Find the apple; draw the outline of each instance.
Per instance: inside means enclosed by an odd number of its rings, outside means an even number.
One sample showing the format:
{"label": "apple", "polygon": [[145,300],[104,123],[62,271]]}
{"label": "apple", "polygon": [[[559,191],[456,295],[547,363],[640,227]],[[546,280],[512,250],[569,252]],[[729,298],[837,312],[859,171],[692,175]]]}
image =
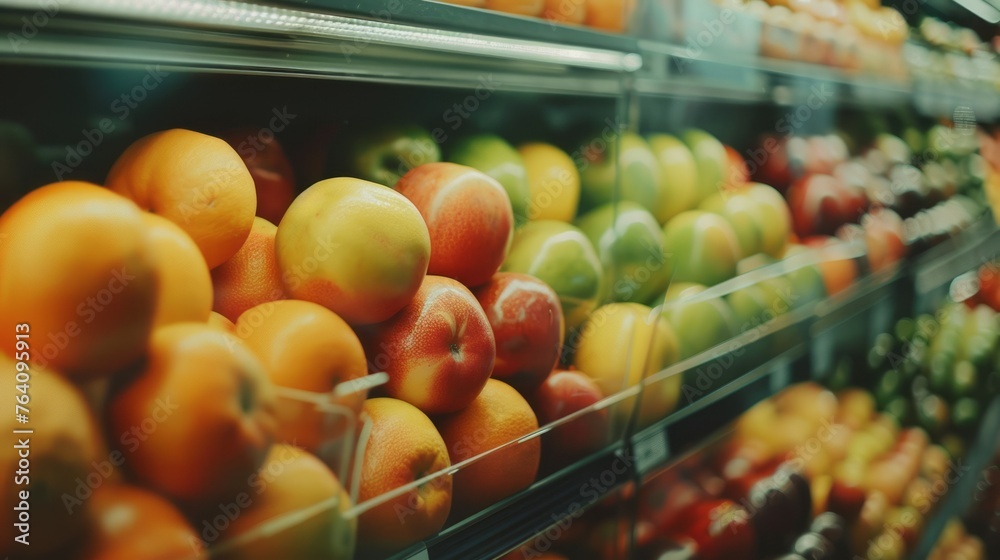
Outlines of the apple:
{"label": "apple", "polygon": [[706,132],[696,129],[687,129],[682,135],[684,142],[691,150],[696,162],[698,171],[698,202],[720,191],[728,179],[728,166],[729,158],[723,144],[714,137]]}
{"label": "apple", "polygon": [[615,201],[616,185],[620,185],[619,199],[638,203],[656,216],[663,215],[672,203],[662,181],[660,164],[645,140],[636,134],[624,132],[615,140],[605,141],[603,137],[595,136],[581,144],[580,157],[575,158],[580,173],[581,183],[580,211],[584,212]]}
{"label": "apple", "polygon": [[800,175],[804,166],[805,148],[805,139],[798,137],[785,137],[772,134],[762,135],[756,147],[748,150],[749,161],[748,166],[751,171],[751,177],[757,182],[773,186],[781,192],[785,191],[794,179]]}
{"label": "apple", "polygon": [[499,182],[507,193],[513,212],[516,226],[522,226],[527,220],[531,195],[527,172],[520,154],[509,144],[498,136],[490,134],[480,134],[461,139],[454,144],[448,154],[448,161],[475,168],[490,176]]}
{"label": "apple", "polygon": [[682,528],[677,534],[695,541],[699,559],[713,559],[743,558],[754,555],[751,551],[757,550],[757,533],[751,522],[751,514],[744,508],[729,500],[710,500],[697,503],[689,507],[682,516],[686,523],[682,523]]}
{"label": "apple", "polygon": [[501,268],[505,272],[521,272],[537,277],[555,290],[561,300],[566,332],[574,329],[584,322],[597,305],[605,284],[603,267],[589,239],[577,228],[564,222],[549,220],[540,220],[526,224],[515,233],[511,248]]}
{"label": "apple", "polygon": [[666,294],[662,312],[678,337],[680,357],[682,359],[695,355],[735,336],[737,330],[736,319],[730,307],[720,296],[704,299],[698,298],[698,294],[705,290],[704,286],[692,283],[676,282],[671,285]]}
{"label": "apple", "polygon": [[883,208],[875,208],[863,217],[861,225],[863,229],[865,242],[868,250],[868,261],[872,271],[877,272],[884,270],[892,266],[905,256],[907,248],[904,239],[903,223],[898,214],[891,210]]}
{"label": "apple", "polygon": [[664,247],[664,234],[656,220],[645,208],[634,202],[621,201],[617,204],[610,203],[595,209],[577,219],[575,223],[587,236],[597,250],[604,268],[610,301],[648,302],[665,291],[671,279],[670,267]]}
{"label": "apple", "polygon": [[350,146],[348,172],[353,176],[391,187],[404,175],[411,170],[421,165],[441,161],[441,155],[439,147],[428,131],[416,125],[404,124],[405,125],[378,128],[366,132],[353,139]]}
{"label": "apple", "polygon": [[737,262],[743,257],[737,236],[729,222],[720,215],[698,210],[690,210],[675,216],[664,228],[664,246],[666,253],[670,256],[674,273],[673,282],[690,282],[708,285],[713,285],[729,279],[735,275]]}
{"label": "apple", "polygon": [[831,175],[819,174],[811,174],[804,177],[791,186],[787,194],[789,206],[792,214],[794,230],[801,237],[816,235],[832,235],[842,225],[853,221],[856,217],[852,195],[842,181]]}
{"label": "apple", "polygon": [[527,216],[528,220],[538,220],[549,219],[569,222],[576,216],[580,197],[580,180],[579,173],[572,159],[563,151],[553,145],[537,142],[518,145],[518,151],[521,156],[526,170],[530,194],[530,202]]}
{"label": "apple", "polygon": [[700,191],[698,181],[698,167],[693,155],[688,147],[678,138],[665,134],[653,134],[646,137],[647,141],[659,165],[662,190],[665,196],[665,201],[654,214],[658,222],[662,225],[681,212],[692,209],[697,205]]}
{"label": "apple", "polygon": [[259,129],[242,128],[229,131],[222,136],[237,152],[243,160],[254,181],[257,198],[257,215],[277,225],[295,197],[295,177],[292,166],[281,145],[273,134],[264,136]]}
{"label": "apple", "polygon": [[428,273],[453,278],[470,287],[485,284],[497,272],[506,256],[512,240],[514,220],[508,197],[499,183],[487,175],[470,167],[449,163],[431,163],[419,166],[406,173],[396,184],[395,189],[413,203],[425,221],[430,236],[431,250]]}
{"label": "apple", "polygon": [[[671,327],[658,311],[637,303],[610,303],[597,309],[574,338],[566,342],[567,346],[574,351],[573,365],[595,380],[605,395],[615,394],[640,383],[643,379],[659,372],[678,359],[678,340]],[[680,396],[681,375],[674,375],[645,386],[638,412],[640,424],[647,425],[664,417],[674,409]],[[614,408],[616,428],[623,426],[631,417],[633,410],[628,406]]]}
{"label": "apple", "polygon": [[563,341],[564,325],[562,310],[558,295],[544,282],[527,274],[508,272],[501,272],[494,275],[488,283],[475,289],[474,293],[486,315],[493,333],[496,345],[496,357],[492,372],[493,377],[505,382],[524,394],[536,389],[546,378],[558,362]]}
{"label": "apple", "polygon": [[[858,276],[858,266],[853,258],[834,258],[830,255],[825,255],[818,265],[826,292],[830,296],[836,295],[851,286],[856,280]],[[822,250],[826,248],[835,248],[841,246],[846,246],[844,242],[835,237],[825,236],[813,236],[803,240],[805,246]]]}
{"label": "apple", "polygon": [[728,173],[725,179],[725,184],[726,190],[732,191],[742,189],[749,181],[749,172],[747,164],[742,155],[732,147],[725,145],[724,147],[727,155]]}
{"label": "apple", "polygon": [[456,280],[427,274],[411,302],[386,322],[356,328],[372,372],[386,371],[390,380],[380,389],[385,395],[408,402],[428,414],[440,414],[462,410],[478,396],[493,369],[496,353],[495,339],[487,317],[472,293]]}
{"label": "apple", "polygon": [[[590,410],[567,422],[561,424],[545,434],[542,449],[542,465],[547,473],[568,465],[603,447],[611,436],[608,408]],[[555,370],[545,378],[541,385],[528,395],[528,400],[537,417],[540,426],[545,426],[571,414],[590,408],[605,398],[598,384],[587,375],[578,371]]]}
{"label": "apple", "polygon": [[681,475],[678,468],[672,468],[649,479],[640,488],[637,495],[638,505],[638,516],[651,522],[660,534],[674,534],[683,520],[681,516],[692,504],[703,500],[707,497],[700,487]]}
{"label": "apple", "polygon": [[782,256],[791,230],[791,213],[785,200],[777,190],[769,185],[758,183],[750,183],[747,189],[747,195],[757,201],[759,205],[759,210],[763,215],[763,222],[764,226],[761,231],[761,251],[773,257]]}
{"label": "apple", "polygon": [[753,255],[761,251],[763,230],[767,226],[764,222],[764,212],[759,202],[748,194],[741,192],[721,192],[707,198],[701,202],[699,209],[721,215],[730,223],[738,239],[743,257]]}

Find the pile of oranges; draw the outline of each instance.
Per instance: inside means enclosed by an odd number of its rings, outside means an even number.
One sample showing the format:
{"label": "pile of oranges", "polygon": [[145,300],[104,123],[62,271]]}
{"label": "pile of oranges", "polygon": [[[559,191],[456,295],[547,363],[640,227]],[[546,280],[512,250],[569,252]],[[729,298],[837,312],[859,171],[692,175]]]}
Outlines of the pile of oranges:
{"label": "pile of oranges", "polygon": [[[537,430],[538,422],[524,396],[486,372],[477,392],[456,412],[431,418],[414,405],[389,397],[366,399],[365,376],[375,368],[358,335],[364,326],[386,321],[414,300],[429,268],[431,235],[413,204],[391,188],[347,178],[325,180],[295,197],[261,193],[246,160],[222,139],[179,128],[153,134],[132,144],[112,167],[104,185],[67,181],[36,188],[0,216],[0,371],[28,370],[30,381],[22,390],[9,381],[0,391],[7,403],[26,391],[30,398],[28,422],[19,424],[11,414],[0,421],[7,430],[32,429],[30,480],[0,485],[4,504],[16,504],[24,491],[30,493],[30,547],[14,543],[15,511],[5,506],[0,555],[97,559],[203,558],[209,555],[235,559],[352,558],[357,544],[362,554],[380,555],[434,534],[451,518],[479,510],[532,484],[541,457],[538,440],[512,446],[451,476],[439,471]],[[366,421],[370,430],[359,480],[350,480],[352,448]],[[0,463],[16,471],[18,452],[8,445],[0,453]],[[268,199],[267,212],[278,224],[259,217],[258,196]],[[372,501],[359,512],[351,500]]]}

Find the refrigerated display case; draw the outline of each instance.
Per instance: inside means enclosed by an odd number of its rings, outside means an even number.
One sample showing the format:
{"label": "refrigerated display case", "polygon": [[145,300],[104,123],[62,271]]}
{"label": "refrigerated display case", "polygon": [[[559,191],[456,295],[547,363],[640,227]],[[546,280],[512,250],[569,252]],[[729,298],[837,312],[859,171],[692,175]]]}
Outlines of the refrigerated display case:
{"label": "refrigerated display case", "polygon": [[[1000,249],[993,215],[1000,191],[1000,94],[996,53],[957,26],[918,23],[922,11],[833,2],[787,6],[702,0],[487,2],[472,7],[429,1],[360,3],[335,0],[103,0],[52,2],[0,1],[0,67],[10,76],[0,119],[0,325],[36,324],[28,360],[11,332],[0,348],[38,376],[64,375],[86,402],[96,448],[37,484],[58,489],[31,505],[35,553],[87,558],[114,551],[138,559],[149,542],[177,557],[276,558],[645,558],[670,534],[646,518],[649,494],[686,488],[680,479],[747,410],[798,382],[825,380],[860,359],[903,316],[929,312],[985,283],[974,272]],[[150,231],[186,248],[138,247],[131,266],[151,268],[132,286],[126,312],[76,306],[101,288],[113,240]],[[212,399],[255,411],[255,440],[210,438]],[[142,401],[159,388],[197,386],[199,377],[220,387],[188,389],[187,422],[154,422]],[[104,196],[71,180],[103,185],[178,226],[97,218]],[[949,518],[965,508],[966,486],[956,486],[914,550],[929,551]],[[143,512],[138,493],[173,524],[150,518],[117,530],[108,519],[115,507]],[[215,490],[178,483],[183,472],[233,467]],[[988,413],[969,457],[984,461],[996,413]],[[203,344],[211,371],[181,359],[185,342]],[[65,348],[114,341],[88,362]],[[123,457],[95,486],[88,477],[104,457]],[[754,517],[718,503],[728,524],[751,526]],[[135,424],[147,439],[134,447],[116,434]],[[0,552],[21,558],[19,549],[17,526]],[[242,462],[215,452],[226,444],[246,455]],[[557,21],[610,11],[579,26]],[[68,494],[86,515],[63,515]],[[263,378],[233,393],[243,377]],[[859,384],[877,374],[854,372]]]}

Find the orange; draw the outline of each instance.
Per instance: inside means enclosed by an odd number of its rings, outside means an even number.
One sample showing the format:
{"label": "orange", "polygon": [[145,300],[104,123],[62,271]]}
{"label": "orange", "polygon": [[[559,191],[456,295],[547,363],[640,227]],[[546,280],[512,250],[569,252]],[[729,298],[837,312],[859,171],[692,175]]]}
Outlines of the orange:
{"label": "orange", "polygon": [[15,351],[15,325],[22,323],[30,324],[31,355],[34,364],[47,365],[74,378],[92,378],[118,370],[141,357],[151,330],[157,297],[157,272],[141,211],[130,201],[95,185],[78,182],[61,182],[42,187],[30,193],[0,216],[0,332],[0,350],[13,357]]}
{"label": "orange", "polygon": [[[500,381],[491,378],[479,396],[464,410],[438,419],[437,425],[447,446],[452,464],[459,463],[522,437],[538,429],[537,418],[527,402],[515,389]],[[516,493],[530,485],[535,480],[540,460],[540,443],[538,438],[531,439],[504,448],[463,467],[454,476],[454,512],[456,519],[465,517]]]}
{"label": "orange", "polygon": [[234,322],[248,309],[260,304],[285,298],[285,293],[275,255],[275,236],[278,228],[261,217],[255,217],[250,233],[242,247],[226,262],[212,270],[212,278],[214,289],[214,310]]}
{"label": "orange", "polygon": [[135,478],[140,482],[188,506],[207,505],[212,507],[221,500],[229,500],[246,485],[248,479],[263,463],[276,431],[276,396],[262,364],[237,337],[204,324],[178,323],[158,329],[153,335],[144,368],[124,383],[110,398],[107,412],[109,433],[121,435],[117,444]]}
{"label": "orange", "polygon": [[587,0],[545,0],[545,5],[541,16],[550,20],[568,24],[573,24],[578,25],[585,22],[587,10]]}
{"label": "orange", "polygon": [[[7,474],[0,485],[0,503],[4,504],[0,517],[0,557],[11,556],[20,558],[26,555],[61,557],[55,552],[79,540],[85,531],[86,516],[81,513],[91,506],[84,498],[89,497],[90,485],[100,485],[106,477],[93,466],[108,459],[98,426],[82,394],[69,382],[55,373],[34,366],[29,369],[30,381],[26,390],[30,400],[25,405],[29,410],[29,422],[23,425],[15,420],[15,398],[25,395],[15,387],[17,366],[6,357],[0,354],[0,371],[4,371],[4,383],[0,384],[0,396],[9,408],[0,421],[7,442],[0,448],[0,465]],[[15,542],[15,537],[21,533],[13,524],[21,522],[15,509],[21,503],[21,491],[29,491],[28,500],[29,547]],[[18,474],[21,451],[28,452],[26,472]],[[12,430],[33,429],[35,434],[14,434]],[[28,449],[17,449],[21,438],[28,440]],[[114,471],[108,464],[105,472]],[[77,495],[78,484],[84,485]],[[72,499],[64,503],[64,496]]]}
{"label": "orange", "polygon": [[586,15],[585,22],[588,26],[603,30],[621,33],[625,31],[629,24],[636,5],[636,0],[586,0]]}
{"label": "orange", "polygon": [[92,520],[88,539],[79,560],[187,560],[205,557],[197,534],[178,509],[165,499],[144,489],[129,485],[108,483],[96,490],[90,500],[90,516]]}
{"label": "orange", "polygon": [[220,541],[212,556],[221,560],[246,560],[307,559],[352,560],[355,540],[355,520],[345,515],[351,505],[348,495],[332,472],[315,456],[290,445],[274,445],[264,464],[251,480],[241,511],[222,532]]}
{"label": "orange", "polygon": [[155,214],[145,213],[144,218],[148,231],[159,279],[159,288],[154,322],[156,326],[185,321],[205,322],[208,318],[212,307],[212,283],[210,273],[206,263],[196,244],[181,228],[172,222]]}
{"label": "orange", "polygon": [[545,0],[486,0],[486,8],[497,11],[527,16],[540,16],[545,5]]}
{"label": "orange", "polygon": [[375,505],[364,503],[383,494],[410,484],[417,480],[450,466],[447,447],[431,420],[417,408],[403,401],[389,398],[374,398],[365,402],[364,410],[371,419],[371,432],[365,448],[358,500],[361,510],[358,528],[358,545],[368,552],[385,554],[399,550],[439,531],[447,520],[452,503],[452,479],[450,475],[441,474],[430,480]]}
{"label": "orange", "polygon": [[430,256],[430,234],[422,216],[414,204],[401,194],[385,186],[353,178],[335,178],[318,182],[307,189],[296,198],[279,224],[275,242],[278,263],[288,295],[293,298],[319,303],[333,311],[353,325],[368,324],[384,321],[402,309],[416,293],[428,268]]}
{"label": "orange", "polygon": [[[364,391],[334,400],[330,394],[338,384],[367,375],[367,366],[361,342],[347,323],[334,313],[317,304],[295,300],[285,300],[260,305],[245,312],[236,323],[235,332],[261,361],[274,385],[328,395],[326,401],[345,407],[347,416],[353,418],[360,414],[364,399]],[[311,406],[296,406],[290,401],[279,409],[279,438],[313,451],[322,444],[332,442],[343,436],[348,424],[344,415],[321,411]]]}
{"label": "orange", "polygon": [[256,207],[256,198],[254,181],[239,154],[222,139],[185,129],[172,129],[151,134],[136,141],[115,162],[106,180],[106,186],[132,199],[141,207],[175,222],[190,235],[203,254],[210,269],[228,260],[240,248],[250,231]]}
{"label": "orange", "polygon": [[235,333],[235,324],[228,318],[218,312],[212,311],[209,315],[207,322],[208,325],[230,333]]}

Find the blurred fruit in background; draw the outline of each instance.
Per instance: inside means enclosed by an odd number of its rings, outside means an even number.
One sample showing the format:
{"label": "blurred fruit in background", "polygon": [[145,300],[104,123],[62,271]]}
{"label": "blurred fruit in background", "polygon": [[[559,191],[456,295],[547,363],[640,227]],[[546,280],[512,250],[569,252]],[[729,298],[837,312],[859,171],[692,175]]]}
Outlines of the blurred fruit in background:
{"label": "blurred fruit in background", "polygon": [[352,141],[345,167],[347,175],[393,188],[398,180],[409,171],[421,165],[441,161],[441,154],[438,144],[424,128],[410,124],[395,126],[387,126],[366,131]]}
{"label": "blurred fruit in background", "polygon": [[580,193],[580,175],[571,158],[564,152],[553,145],[539,142],[521,144],[518,149],[525,167],[529,186],[530,200],[527,211],[527,219],[532,220],[555,220],[569,222],[576,216]]}
{"label": "blurred fruit in background", "polygon": [[627,201],[622,201],[616,204],[610,203],[595,209],[577,219],[574,224],[583,231],[597,250],[604,268],[604,277],[609,289],[608,297],[613,301],[649,302],[666,290],[671,278],[670,262],[664,246],[664,233],[653,216],[639,204]]}
{"label": "blurred fruit in background", "polygon": [[650,134],[646,139],[659,165],[660,170],[659,175],[666,201],[654,211],[654,216],[661,225],[683,211],[691,209],[697,205],[700,193],[698,178],[698,167],[691,150],[678,138],[665,134]]}
{"label": "blurred fruit in background", "polygon": [[699,353],[735,336],[739,330],[732,309],[720,296],[710,297],[698,296],[706,289],[704,285],[682,282],[673,282],[666,293],[663,310],[663,314],[677,335],[679,346],[679,357],[683,359]]}
{"label": "blurred fruit in background", "polygon": [[673,271],[673,282],[691,282],[711,286],[732,278],[736,272],[736,264],[743,256],[737,235],[728,221],[720,215],[698,210],[684,212],[674,217],[664,228],[664,249],[669,258]]}
{"label": "blurred fruit in background", "polygon": [[278,223],[295,196],[296,182],[292,166],[282,146],[269,129],[238,128],[228,131],[221,137],[240,155],[254,182],[257,200],[256,215],[274,223]]}
{"label": "blurred fruit in background", "polygon": [[649,146],[643,138],[633,133],[624,132],[616,136],[596,134],[583,140],[580,144],[581,156],[575,160],[580,173],[581,185],[580,214],[615,201],[617,192],[618,199],[637,203],[656,215],[661,215],[670,204],[669,196],[662,181],[660,165]]}
{"label": "blurred fruit in background", "polygon": [[516,226],[521,226],[527,222],[531,193],[527,171],[520,154],[504,140],[498,136],[490,134],[480,134],[463,138],[451,145],[447,155],[447,161],[474,168],[488,175],[501,184],[509,198]]}
{"label": "blurred fruit in background", "polygon": [[721,190],[730,177],[728,165],[729,157],[723,144],[705,131],[694,129],[688,129],[682,134],[682,138],[693,154],[698,170],[698,192],[697,201],[699,202]]}
{"label": "blurred fruit in background", "polygon": [[508,255],[501,268],[503,272],[518,272],[535,276],[551,287],[560,298],[567,333],[582,324],[598,304],[599,299],[607,287],[601,262],[588,238],[578,228],[563,222],[543,220],[529,223],[516,232]]}
{"label": "blurred fruit in background", "polygon": [[543,438],[541,469],[545,472],[552,472],[582,458],[604,446],[611,438],[609,415],[607,408],[589,410],[606,396],[599,385],[588,375],[579,371],[555,370],[545,378],[542,384],[527,397],[532,408],[535,412],[540,426],[548,425],[566,416],[586,410],[583,414],[556,427]]}

